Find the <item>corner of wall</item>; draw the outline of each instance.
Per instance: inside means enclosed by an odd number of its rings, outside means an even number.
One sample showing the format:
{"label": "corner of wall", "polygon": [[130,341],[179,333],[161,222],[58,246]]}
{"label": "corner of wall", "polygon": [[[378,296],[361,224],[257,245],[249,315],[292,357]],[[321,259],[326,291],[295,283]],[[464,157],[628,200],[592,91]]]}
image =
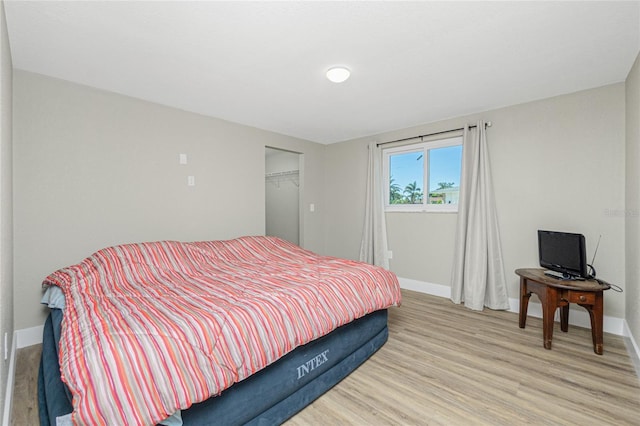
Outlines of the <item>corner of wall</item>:
{"label": "corner of wall", "polygon": [[2,389],[5,391],[5,396],[2,401],[4,405],[2,420],[2,425],[6,426],[10,425],[12,410],[12,401],[14,385],[15,371],[16,360],[17,338],[14,333],[11,346],[9,361],[8,372],[6,382],[6,389]]}
{"label": "corner of wall", "polygon": [[635,368],[637,377],[640,377],[640,348],[637,343],[632,333],[631,333],[627,322],[625,320],[624,325],[624,341],[628,351],[631,361]]}
{"label": "corner of wall", "polygon": [[[640,123],[640,53],[639,53],[625,81],[625,233],[625,252],[626,260],[625,283],[634,283],[625,287],[625,319],[627,324],[629,336],[632,342],[640,342],[640,288],[636,285],[640,280],[640,266],[637,261],[640,256]],[[634,344],[637,352],[637,346]]]}
{"label": "corner of wall", "polygon": [[0,385],[0,400],[3,416],[3,424],[7,424],[11,409],[10,402],[13,386],[13,349],[9,360],[9,348],[15,348],[13,313],[13,223],[12,168],[13,78],[13,68],[6,24],[4,1],[0,1],[0,133],[0,349],[0,383],[6,383],[6,388]]}

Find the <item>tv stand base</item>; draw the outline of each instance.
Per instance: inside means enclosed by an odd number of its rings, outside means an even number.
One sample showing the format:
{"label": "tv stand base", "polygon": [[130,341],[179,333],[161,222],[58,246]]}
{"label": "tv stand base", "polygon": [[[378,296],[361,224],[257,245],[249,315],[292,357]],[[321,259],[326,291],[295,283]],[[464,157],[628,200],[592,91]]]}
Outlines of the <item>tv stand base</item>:
{"label": "tv stand base", "polygon": [[518,269],[514,272],[520,277],[520,299],[519,328],[525,328],[528,305],[529,300],[532,294],[536,294],[542,303],[543,326],[543,344],[546,349],[551,349],[555,312],[559,307],[561,311],[560,318],[561,331],[568,332],[569,303],[576,303],[586,309],[590,316],[594,353],[601,355],[603,351],[603,291],[611,287],[599,284],[596,280],[570,281],[550,277],[541,269]]}

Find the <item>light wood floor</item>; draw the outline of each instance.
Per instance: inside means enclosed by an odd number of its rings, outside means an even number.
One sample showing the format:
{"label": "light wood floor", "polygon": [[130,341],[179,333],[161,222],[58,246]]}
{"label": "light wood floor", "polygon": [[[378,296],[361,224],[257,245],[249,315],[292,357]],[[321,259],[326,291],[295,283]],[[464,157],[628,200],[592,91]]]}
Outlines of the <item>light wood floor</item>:
{"label": "light wood floor", "polygon": [[[608,334],[604,335],[604,355],[600,356],[593,353],[590,330],[570,326],[568,333],[562,333],[556,323],[552,350],[545,350],[542,345],[541,319],[528,317],[526,329],[519,329],[517,314],[498,311],[473,312],[446,299],[403,290],[403,306],[390,309],[388,342],[369,360],[342,382],[287,422],[285,426],[330,425],[516,425],[525,424],[568,425],[640,425],[640,383],[621,337]],[[17,357],[13,413],[13,425],[37,425],[36,380],[40,345],[19,350]]]}

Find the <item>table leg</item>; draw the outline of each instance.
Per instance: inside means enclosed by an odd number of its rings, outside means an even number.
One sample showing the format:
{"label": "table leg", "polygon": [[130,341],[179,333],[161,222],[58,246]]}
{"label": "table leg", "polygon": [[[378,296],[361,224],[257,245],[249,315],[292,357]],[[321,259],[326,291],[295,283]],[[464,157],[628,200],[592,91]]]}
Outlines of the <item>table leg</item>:
{"label": "table leg", "polygon": [[601,291],[596,293],[596,297],[594,305],[587,305],[579,304],[582,306],[589,312],[591,323],[592,338],[593,342],[594,352],[599,355],[603,355],[603,294]]}
{"label": "table leg", "polygon": [[561,314],[560,318],[561,326],[561,331],[566,332],[568,331],[569,315],[569,303],[567,303],[567,304],[561,307]]}
{"label": "table leg", "polygon": [[543,342],[545,349],[551,349],[554,323],[554,317],[557,306],[557,292],[553,287],[546,286],[546,291],[541,291],[539,295],[541,294],[545,295],[541,299],[543,319]]}
{"label": "table leg", "polygon": [[525,278],[521,276],[520,283],[520,298],[519,321],[519,328],[525,328],[528,307],[528,303],[531,295],[527,290],[527,282]]}

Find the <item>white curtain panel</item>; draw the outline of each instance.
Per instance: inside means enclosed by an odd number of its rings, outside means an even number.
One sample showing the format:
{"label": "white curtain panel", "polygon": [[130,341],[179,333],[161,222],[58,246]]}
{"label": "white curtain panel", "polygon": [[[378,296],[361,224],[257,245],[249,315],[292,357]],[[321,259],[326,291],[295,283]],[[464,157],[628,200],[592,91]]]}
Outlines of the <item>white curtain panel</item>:
{"label": "white curtain panel", "polygon": [[366,194],[365,213],[365,217],[360,252],[360,261],[366,262],[374,265],[389,269],[387,237],[384,207],[382,172],[382,151],[374,141],[368,144],[368,164]]}
{"label": "white curtain panel", "polygon": [[463,161],[460,193],[451,287],[451,300],[458,304],[464,302],[465,306],[473,310],[483,310],[484,306],[493,309],[508,309],[509,305],[495,204],[484,121],[479,121],[476,128],[465,127],[463,138]]}

